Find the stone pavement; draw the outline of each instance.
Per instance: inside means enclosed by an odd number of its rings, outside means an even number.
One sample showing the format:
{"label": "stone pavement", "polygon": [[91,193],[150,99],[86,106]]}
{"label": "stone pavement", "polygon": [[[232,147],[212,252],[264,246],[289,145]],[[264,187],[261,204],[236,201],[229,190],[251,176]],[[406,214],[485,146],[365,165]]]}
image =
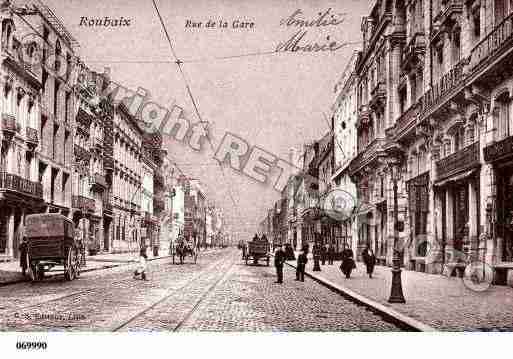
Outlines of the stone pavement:
{"label": "stone pavement", "polygon": [[136,264],[120,266],[102,271],[86,273],[77,280],[70,282],[57,278],[51,278],[35,283],[20,283],[9,286],[0,287],[0,331],[53,331],[139,331],[274,331],[398,331],[403,329],[376,314],[311,280],[304,282],[294,281],[295,274],[292,268],[286,267],[284,271],[284,284],[276,284],[275,269],[271,266],[245,265],[240,256],[240,252],[234,249],[204,251],[195,265],[189,261],[182,265],[173,265],[169,258],[152,262],[149,266],[148,281],[133,279],[132,271]]}
{"label": "stone pavement", "polygon": [[[321,272],[313,272],[313,258],[307,263],[307,273],[337,284],[342,290],[347,289],[390,308],[402,314],[426,324],[438,330],[449,331],[513,331],[513,288],[505,286],[493,286],[482,292],[474,291],[466,287],[461,278],[451,277],[405,270],[402,271],[402,278],[403,292],[406,300],[406,304],[391,304],[387,302],[390,294],[391,282],[391,268],[377,265],[372,279],[368,278],[363,263],[357,263],[357,269],[353,271],[350,279],[346,279],[339,269],[340,261],[335,261],[333,265],[321,265]],[[295,261],[290,261],[289,264],[295,265]]]}

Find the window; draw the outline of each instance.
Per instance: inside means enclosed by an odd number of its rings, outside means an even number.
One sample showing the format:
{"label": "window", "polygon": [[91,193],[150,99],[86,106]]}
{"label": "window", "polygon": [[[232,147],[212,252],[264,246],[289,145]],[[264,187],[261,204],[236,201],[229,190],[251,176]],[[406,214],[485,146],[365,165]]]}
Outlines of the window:
{"label": "window", "polygon": [[509,136],[511,134],[510,125],[510,105],[511,101],[510,99],[509,92],[505,91],[498,96],[495,100],[494,118],[495,122],[495,129],[497,133],[499,139]]}
{"label": "window", "polygon": [[460,60],[461,56],[461,36],[460,29],[456,29],[452,34],[452,38],[453,64],[457,64]]}
{"label": "window", "polygon": [[500,23],[506,16],[508,11],[507,7],[508,7],[507,0],[495,0],[494,3],[494,7],[495,23],[496,25]]}
{"label": "window", "polygon": [[61,52],[62,54],[61,46],[59,40],[57,40],[55,48],[55,63],[54,65],[55,71],[59,71],[61,62]]}
{"label": "window", "polygon": [[417,77],[415,74],[410,77],[411,95],[411,104],[413,104],[416,102],[417,96]]}
{"label": "window", "polygon": [[26,152],[25,157],[25,179],[31,180],[31,173],[32,155],[28,152]]}
{"label": "window", "polygon": [[400,114],[402,114],[405,112],[407,104],[407,95],[406,88],[404,87],[399,90],[399,106]]}
{"label": "window", "polygon": [[444,60],[443,51],[443,46],[441,45],[435,48],[436,65],[436,68],[438,73],[438,77],[441,77],[443,74],[443,64]]}
{"label": "window", "polygon": [[68,123],[71,117],[70,115],[71,106],[70,108],[71,95],[70,91],[66,91],[65,98],[65,114],[64,112],[65,118],[65,122]]}
{"label": "window", "polygon": [[479,41],[481,32],[481,21],[480,16],[481,16],[480,12],[480,8],[477,8],[476,10],[472,12],[472,31],[474,39],[474,43],[475,42]]}
{"label": "window", "polygon": [[56,79],[54,88],[53,107],[53,113],[55,117],[55,118],[59,118],[61,116],[58,116],[58,104],[59,106],[58,100],[60,85],[59,80],[58,82]]}
{"label": "window", "polygon": [[461,126],[455,131],[454,136],[454,150],[455,152],[458,151],[463,148],[465,145],[464,139],[465,141],[464,128]]}
{"label": "window", "polygon": [[451,144],[450,140],[446,140],[444,143],[444,156],[447,156],[451,154]]}

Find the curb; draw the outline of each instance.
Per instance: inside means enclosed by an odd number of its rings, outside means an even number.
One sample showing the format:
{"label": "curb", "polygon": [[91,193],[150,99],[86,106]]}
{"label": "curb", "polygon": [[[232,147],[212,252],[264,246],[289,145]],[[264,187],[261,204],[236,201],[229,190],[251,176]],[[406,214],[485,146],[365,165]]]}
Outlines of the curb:
{"label": "curb", "polygon": [[[118,262],[114,264],[104,265],[99,267],[82,269],[80,272],[83,273],[93,272],[93,271],[109,269],[122,266],[132,264],[137,262],[135,261],[132,260],[128,261]],[[4,282],[0,282],[0,287],[22,283],[26,282],[30,282],[30,278],[19,278],[21,279],[17,279],[10,281]],[[148,261],[152,261],[162,259],[166,259],[172,257],[170,256],[165,256],[157,258],[152,258],[148,259]],[[111,263],[113,263],[112,260]]]}
{"label": "curb", "polygon": [[[391,308],[373,300],[355,292],[347,288],[332,282],[326,279],[316,275],[308,271],[305,271],[305,275],[309,277],[328,288],[360,304],[365,306],[405,328],[412,331],[425,332],[435,332],[437,329],[399,312]],[[296,265],[286,262],[285,263],[296,270]]]}

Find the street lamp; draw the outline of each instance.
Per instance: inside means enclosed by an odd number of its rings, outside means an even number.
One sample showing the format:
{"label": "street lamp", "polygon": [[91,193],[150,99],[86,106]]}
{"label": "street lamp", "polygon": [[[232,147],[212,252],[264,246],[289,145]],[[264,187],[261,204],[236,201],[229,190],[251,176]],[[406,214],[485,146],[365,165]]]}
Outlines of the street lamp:
{"label": "street lamp", "polygon": [[391,173],[391,177],[393,185],[394,227],[393,257],[391,294],[388,300],[389,303],[405,303],[405,300],[402,289],[401,271],[400,260],[400,252],[398,247],[399,243],[399,231],[398,208],[398,185],[397,183],[400,177],[400,161],[396,158],[391,156],[386,160]]}

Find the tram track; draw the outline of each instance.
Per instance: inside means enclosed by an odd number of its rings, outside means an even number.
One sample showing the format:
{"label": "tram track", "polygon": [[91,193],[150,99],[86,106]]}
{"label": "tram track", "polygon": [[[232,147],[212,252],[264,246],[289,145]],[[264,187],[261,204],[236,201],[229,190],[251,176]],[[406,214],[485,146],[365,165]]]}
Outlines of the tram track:
{"label": "tram track", "polygon": [[201,296],[197,301],[194,306],[178,324],[173,328],[172,332],[178,332],[189,319],[193,313],[197,311],[200,305],[204,300],[214,289],[220,283],[225,279],[226,279],[228,275],[233,267],[236,261],[232,261],[232,262],[228,268],[221,277],[212,284]]}
{"label": "tram track", "polygon": [[[221,258],[221,259],[213,263],[192,278],[186,283],[179,287],[171,290],[159,299],[116,326],[112,331],[116,332],[129,327],[134,323],[141,319],[151,311],[156,309],[159,305],[163,304],[174,295],[185,291],[186,288],[196,283],[205,277],[207,277],[213,273],[219,272],[219,264],[224,265],[227,258]],[[180,330],[187,321],[198,308],[203,301],[215,288],[215,287],[227,277],[236,261],[232,259],[227,266],[227,268],[222,270],[222,274],[209,285],[206,290],[202,291],[198,299],[195,301],[192,309],[188,310],[184,317],[180,319],[176,325],[172,328],[167,328],[171,331],[176,332]]]}
{"label": "tram track", "polygon": [[[19,323],[20,318],[27,317],[27,314],[50,313],[73,313],[77,311],[83,311],[83,309],[77,309],[76,304],[83,308],[90,306],[93,308],[98,307],[98,300],[104,297],[107,302],[110,302],[112,297],[112,290],[121,291],[128,293],[135,289],[138,291],[132,294],[140,297],[148,289],[155,291],[164,290],[161,280],[171,274],[175,270],[159,270],[155,269],[150,269],[150,281],[140,283],[144,286],[139,285],[134,287],[134,282],[132,278],[128,279],[126,276],[122,279],[112,280],[113,278],[107,282],[102,282],[100,286],[96,286],[95,278],[89,278],[90,283],[81,284],[80,281],[74,282],[66,282],[72,285],[76,285],[75,289],[65,286],[60,287],[68,289],[68,293],[45,293],[42,291],[40,295],[45,297],[52,296],[46,300],[38,300],[38,296],[33,294],[32,290],[29,291],[33,285],[24,286],[24,290],[31,294],[32,298],[28,298],[38,302],[27,303],[27,305],[10,305],[0,309],[0,315],[3,319],[0,323],[0,327],[5,325],[9,327],[26,324]],[[217,258],[211,263],[195,266],[176,266],[180,271],[181,280],[186,280],[186,283],[178,288],[171,289],[168,295],[173,293],[188,285],[193,281],[208,272],[215,270],[215,267],[219,267],[221,262],[226,261],[226,255],[222,255],[221,258]],[[43,323],[34,324],[33,321],[27,325],[45,325]],[[165,300],[165,298],[160,298],[154,305],[158,305],[158,302]],[[49,286],[54,292],[56,287]],[[163,263],[160,265],[166,265],[171,263]],[[131,270],[126,271],[131,274]],[[188,278],[193,274],[193,278]],[[87,288],[89,285],[94,287]],[[45,285],[40,287],[44,289]],[[152,308],[147,308],[147,311]]]}

